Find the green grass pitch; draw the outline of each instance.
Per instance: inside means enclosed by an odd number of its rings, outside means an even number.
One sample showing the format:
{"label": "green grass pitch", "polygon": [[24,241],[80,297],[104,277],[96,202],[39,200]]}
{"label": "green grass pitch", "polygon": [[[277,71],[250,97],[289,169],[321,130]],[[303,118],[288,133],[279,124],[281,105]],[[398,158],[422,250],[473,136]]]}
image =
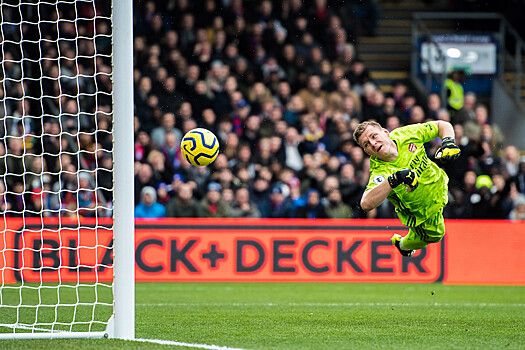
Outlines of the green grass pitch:
{"label": "green grass pitch", "polygon": [[[525,349],[525,286],[451,286],[439,284],[388,284],[234,283],[137,283],[136,288],[136,338],[162,339],[193,344],[206,344],[231,348],[254,349],[446,349]],[[187,347],[102,339],[98,340],[30,340],[0,341],[0,348],[4,349],[163,349],[170,348],[181,349]]]}

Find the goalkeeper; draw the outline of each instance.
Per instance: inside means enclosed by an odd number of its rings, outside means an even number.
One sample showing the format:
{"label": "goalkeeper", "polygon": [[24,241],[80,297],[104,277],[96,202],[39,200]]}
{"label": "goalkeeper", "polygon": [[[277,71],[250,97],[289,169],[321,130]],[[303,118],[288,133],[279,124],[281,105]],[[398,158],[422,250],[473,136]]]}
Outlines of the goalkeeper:
{"label": "goalkeeper", "polygon": [[442,212],[448,200],[448,176],[444,171],[428,158],[424,147],[425,143],[439,136],[442,141],[442,146],[437,150],[435,158],[443,162],[453,161],[459,157],[460,151],[454,140],[454,130],[450,123],[442,121],[433,121],[421,124],[415,124],[395,129],[390,133],[375,121],[365,121],[357,126],[354,132],[354,139],[370,157],[370,179],[361,201],[361,206],[366,212],[378,207],[386,198],[392,203],[402,223],[410,228],[405,238],[395,233],[390,240],[403,256],[412,256],[417,249],[425,248],[428,244],[440,242],[445,233],[444,219]]}

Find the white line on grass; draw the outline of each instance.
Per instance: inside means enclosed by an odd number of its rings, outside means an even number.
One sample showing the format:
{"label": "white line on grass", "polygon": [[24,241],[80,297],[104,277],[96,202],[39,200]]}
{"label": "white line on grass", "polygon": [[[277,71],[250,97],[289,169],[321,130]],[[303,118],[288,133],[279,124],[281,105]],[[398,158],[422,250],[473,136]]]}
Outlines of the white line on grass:
{"label": "white line on grass", "polygon": [[35,326],[22,324],[0,324],[0,327],[2,327],[14,329],[18,329],[31,330],[43,332],[52,332],[57,333],[62,332],[66,332],[66,330],[53,330],[49,328],[40,328]]}
{"label": "white line on grass", "polygon": [[204,344],[197,344],[181,342],[165,340],[151,339],[146,339],[138,338],[140,339],[135,339],[135,341],[144,342],[157,343],[155,344],[168,345],[181,346],[201,349],[216,350],[246,350],[244,349],[238,348],[234,348],[223,346],[212,345]]}
{"label": "white line on grass", "polygon": [[469,302],[467,303],[441,303],[437,302],[433,303],[363,303],[357,302],[355,303],[138,303],[137,306],[152,307],[179,306],[236,306],[240,307],[251,306],[268,306],[272,307],[279,306],[313,306],[336,307],[376,306],[418,306],[416,307],[425,306],[432,306],[455,307],[459,306],[476,307],[525,307],[525,304],[521,303],[482,303],[484,302],[476,303]]}

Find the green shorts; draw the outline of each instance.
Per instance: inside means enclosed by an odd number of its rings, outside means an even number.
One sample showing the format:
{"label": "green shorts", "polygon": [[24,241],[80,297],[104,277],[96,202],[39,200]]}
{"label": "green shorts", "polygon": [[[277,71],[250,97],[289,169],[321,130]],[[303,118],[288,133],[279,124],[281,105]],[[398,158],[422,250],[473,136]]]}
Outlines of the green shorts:
{"label": "green shorts", "polygon": [[440,241],[443,237],[445,233],[445,228],[443,215],[441,210],[439,212],[418,226],[410,228],[408,234],[404,237],[402,242],[404,247],[407,249],[420,249],[425,248],[428,244],[432,243],[436,243]]}

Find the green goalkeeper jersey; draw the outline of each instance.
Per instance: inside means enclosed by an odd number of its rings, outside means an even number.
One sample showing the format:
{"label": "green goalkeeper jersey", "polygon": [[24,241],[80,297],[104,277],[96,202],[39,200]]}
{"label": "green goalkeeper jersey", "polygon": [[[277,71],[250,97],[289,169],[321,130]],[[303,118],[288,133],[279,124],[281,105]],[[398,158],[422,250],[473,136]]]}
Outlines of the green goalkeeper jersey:
{"label": "green goalkeeper jersey", "polygon": [[390,138],[396,143],[398,151],[398,157],[393,162],[386,162],[378,159],[374,156],[370,156],[370,177],[367,189],[372,188],[387,180],[388,176],[397,171],[404,169],[412,169],[418,174],[419,186],[412,192],[408,192],[405,186],[400,185],[391,191],[387,198],[394,206],[399,218],[404,225],[411,227],[415,227],[430,218],[444,207],[448,201],[448,177],[444,171],[428,158],[423,144],[438,137],[438,127],[433,121],[427,123],[410,125],[393,130],[390,134]]}

